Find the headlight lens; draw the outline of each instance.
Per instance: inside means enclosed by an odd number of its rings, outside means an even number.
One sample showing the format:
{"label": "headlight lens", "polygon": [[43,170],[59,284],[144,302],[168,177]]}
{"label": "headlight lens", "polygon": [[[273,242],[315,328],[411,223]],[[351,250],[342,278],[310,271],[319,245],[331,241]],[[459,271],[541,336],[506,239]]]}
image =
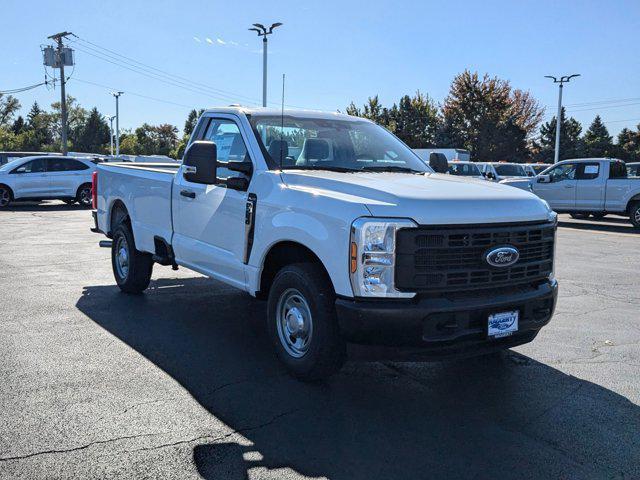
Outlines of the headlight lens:
{"label": "headlight lens", "polygon": [[407,219],[379,219],[362,217],[352,223],[350,249],[350,273],[352,288],[356,297],[410,298],[416,295],[411,292],[401,292],[395,289],[394,284],[395,262],[395,242],[397,230],[403,228],[414,228],[418,226],[414,221]]}

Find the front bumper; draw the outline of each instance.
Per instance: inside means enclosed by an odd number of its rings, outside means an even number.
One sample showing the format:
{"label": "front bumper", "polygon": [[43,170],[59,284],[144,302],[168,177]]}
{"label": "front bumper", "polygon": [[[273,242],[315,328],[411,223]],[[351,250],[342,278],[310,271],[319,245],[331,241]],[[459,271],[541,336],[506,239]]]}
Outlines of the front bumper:
{"label": "front bumper", "polygon": [[[341,332],[349,342],[374,345],[420,347],[421,351],[435,357],[456,356],[513,347],[533,340],[540,329],[550,321],[556,305],[558,286],[556,280],[533,287],[520,287],[497,291],[467,292],[442,296],[426,297],[411,301],[365,301],[339,298],[336,302],[336,309]],[[519,310],[519,330],[507,338],[494,339],[487,336],[488,317],[492,313]]]}

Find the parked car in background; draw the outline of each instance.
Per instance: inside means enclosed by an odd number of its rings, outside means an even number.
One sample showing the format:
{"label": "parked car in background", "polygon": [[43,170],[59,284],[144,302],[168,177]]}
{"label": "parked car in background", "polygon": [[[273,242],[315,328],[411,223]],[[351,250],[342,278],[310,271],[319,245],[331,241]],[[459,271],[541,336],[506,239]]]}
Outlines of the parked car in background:
{"label": "parked car in background", "polygon": [[628,176],[627,166],[622,160],[605,158],[587,158],[562,161],[550,167],[541,174],[533,178],[520,180],[508,179],[500,183],[531,191],[548,202],[555,212],[569,213],[575,218],[585,218],[591,215],[597,218],[610,213],[628,215],[634,227],[640,229],[640,178]]}
{"label": "parked car in background", "polygon": [[0,167],[0,208],[5,208],[13,201],[29,200],[38,201],[48,199],[59,199],[71,204],[76,202],[88,208],[91,204],[91,176],[96,167],[96,163],[90,159],[76,157],[50,156],[38,155],[17,159]]}
{"label": "parked car in background", "polygon": [[435,148],[431,149],[413,149],[414,152],[424,161],[428,164],[429,162],[429,157],[431,153],[438,153],[442,154],[446,157],[447,161],[470,161],[470,153],[468,150],[456,148],[446,148],[442,149]]}
{"label": "parked car in background", "polygon": [[626,165],[627,171],[627,175],[630,177],[640,177],[640,162],[637,162],[633,163],[627,163]]}
{"label": "parked car in background", "polygon": [[180,160],[177,160],[165,155],[130,155],[122,154],[119,156],[109,156],[107,161],[115,162],[149,163],[164,163],[173,164],[180,163]]}
{"label": "parked car in background", "polygon": [[507,178],[522,177],[528,177],[528,175],[523,165],[523,164],[500,162],[478,162],[477,164],[480,169],[483,176],[487,179],[498,182]]}
{"label": "parked car in background", "polygon": [[453,161],[448,163],[448,173],[452,175],[461,176],[480,179],[485,179],[480,170],[476,164],[472,162],[458,161]]}
{"label": "parked car in background", "polygon": [[425,355],[448,356],[480,354],[531,342],[552,317],[558,290],[554,274],[554,247],[557,215],[532,193],[504,186],[437,174],[391,133],[365,119],[332,113],[228,107],[204,111],[197,124],[181,164],[151,165],[101,163],[94,177],[95,230],[111,238],[111,260],[116,284],[126,293],[142,293],[149,284],[154,263],[186,267],[267,300],[267,328],[279,357],[294,376],[313,381],[337,371],[345,360],[347,341],[421,349]]}
{"label": "parked car in background", "polygon": [[535,176],[541,173],[552,165],[548,164],[542,163],[526,163],[522,165],[524,166],[524,167],[527,172],[528,176]]}
{"label": "parked car in background", "polygon": [[27,152],[5,151],[0,151],[0,166],[17,159],[31,156],[60,155],[60,153],[52,152]]}

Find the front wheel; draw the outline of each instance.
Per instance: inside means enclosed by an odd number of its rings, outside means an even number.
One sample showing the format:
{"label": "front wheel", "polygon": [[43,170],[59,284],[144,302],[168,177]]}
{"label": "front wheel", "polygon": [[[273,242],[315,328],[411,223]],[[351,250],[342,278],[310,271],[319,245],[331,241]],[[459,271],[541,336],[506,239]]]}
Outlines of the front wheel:
{"label": "front wheel", "polygon": [[640,202],[636,202],[638,203],[633,204],[630,209],[630,218],[631,222],[636,229],[640,229]]}
{"label": "front wheel", "polygon": [[340,369],[346,359],[346,345],[340,334],[335,313],[335,296],[328,277],[319,265],[311,263],[301,263],[283,267],[276,275],[268,296],[268,330],[278,356],[292,375],[303,381],[317,381],[328,377]]}
{"label": "front wheel", "polygon": [[149,285],[152,273],[153,263],[152,255],[147,253],[136,250],[133,235],[130,228],[127,224],[120,224],[116,229],[113,235],[112,248],[111,252],[113,273],[119,287],[123,292],[128,293],[137,294],[143,292]]}

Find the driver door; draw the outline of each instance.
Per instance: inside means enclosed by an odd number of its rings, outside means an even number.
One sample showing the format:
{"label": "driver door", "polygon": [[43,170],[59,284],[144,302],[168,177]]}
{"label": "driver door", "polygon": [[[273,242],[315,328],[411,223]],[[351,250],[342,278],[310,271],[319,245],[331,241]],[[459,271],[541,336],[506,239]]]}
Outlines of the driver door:
{"label": "driver door", "polygon": [[46,169],[46,158],[39,158],[26,162],[13,169],[10,173],[13,177],[12,181],[15,198],[42,198],[50,195],[50,181]]}
{"label": "driver door", "polygon": [[551,182],[549,183],[540,183],[540,178],[536,178],[533,184],[533,191],[540,197],[547,201],[552,209],[556,210],[574,209],[576,202],[576,191],[577,181],[576,179],[577,163],[565,163],[559,165],[548,172]]}
{"label": "driver door", "polygon": [[[219,184],[205,184],[188,181],[183,174],[184,164],[177,174],[173,191],[174,220],[174,232],[173,247],[178,262],[212,277],[221,279],[240,288],[245,288],[246,284],[244,269],[245,223],[245,212],[248,195],[246,191],[238,191]],[[248,156],[245,139],[233,116],[217,116],[210,119],[202,135],[195,140],[206,140],[214,142],[217,147],[217,159],[221,162],[246,160]],[[217,177],[239,176],[243,174],[218,167]]]}

